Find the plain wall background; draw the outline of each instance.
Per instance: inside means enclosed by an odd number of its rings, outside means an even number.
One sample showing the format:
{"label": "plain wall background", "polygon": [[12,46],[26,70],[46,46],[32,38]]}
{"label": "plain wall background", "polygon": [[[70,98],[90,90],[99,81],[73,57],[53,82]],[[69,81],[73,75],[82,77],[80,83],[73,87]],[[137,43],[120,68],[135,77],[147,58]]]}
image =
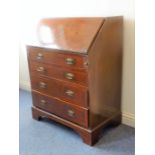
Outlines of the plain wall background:
{"label": "plain wall background", "polygon": [[75,17],[100,16],[104,17],[105,16],[113,16],[122,15],[124,18],[124,42],[123,65],[123,69],[122,92],[122,105],[123,119],[123,123],[134,126],[135,100],[135,85],[134,81],[135,73],[134,66],[135,68],[135,62],[134,57],[135,53],[134,22],[135,24],[134,9],[134,0],[76,0],[45,0],[35,1],[25,0],[21,0],[20,11],[21,9],[20,22],[20,30],[21,34],[20,45],[20,49],[19,56],[20,54],[19,63],[19,71],[20,69],[19,77],[20,87],[26,89],[30,89],[29,77],[27,59],[26,52],[24,44],[26,39],[33,35],[35,29],[36,24],[40,18],[49,17]]}

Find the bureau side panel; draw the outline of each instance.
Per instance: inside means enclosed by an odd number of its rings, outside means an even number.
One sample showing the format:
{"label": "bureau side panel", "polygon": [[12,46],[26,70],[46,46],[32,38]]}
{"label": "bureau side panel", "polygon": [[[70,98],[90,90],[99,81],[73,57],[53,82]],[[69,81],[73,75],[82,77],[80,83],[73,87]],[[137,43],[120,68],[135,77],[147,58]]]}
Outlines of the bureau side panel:
{"label": "bureau side panel", "polygon": [[97,36],[94,41],[94,42],[90,48],[88,55],[89,67],[88,66],[89,88],[89,101],[90,107],[89,118],[89,122],[90,128],[94,128],[95,127],[101,123],[103,123],[119,113],[121,114],[121,84],[122,62],[122,33],[123,21],[122,17],[113,17],[109,18],[106,18],[104,23],[99,31]]}

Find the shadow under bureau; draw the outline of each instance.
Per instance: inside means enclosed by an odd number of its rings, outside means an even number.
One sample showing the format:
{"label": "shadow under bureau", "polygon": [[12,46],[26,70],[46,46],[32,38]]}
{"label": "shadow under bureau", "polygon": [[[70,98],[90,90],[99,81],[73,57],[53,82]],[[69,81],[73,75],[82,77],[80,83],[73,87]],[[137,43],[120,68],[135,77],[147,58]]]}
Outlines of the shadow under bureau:
{"label": "shadow under bureau", "polygon": [[27,45],[27,50],[30,76],[33,102],[32,112],[33,118],[38,120],[43,117],[49,118],[73,129],[80,135],[85,143],[91,145],[95,144],[99,140],[101,129],[106,126],[112,124],[121,124],[121,81],[122,59],[122,30],[123,22],[122,17],[109,17],[103,18],[65,18],[43,19],[40,22],[38,28],[38,36],[36,42]]}

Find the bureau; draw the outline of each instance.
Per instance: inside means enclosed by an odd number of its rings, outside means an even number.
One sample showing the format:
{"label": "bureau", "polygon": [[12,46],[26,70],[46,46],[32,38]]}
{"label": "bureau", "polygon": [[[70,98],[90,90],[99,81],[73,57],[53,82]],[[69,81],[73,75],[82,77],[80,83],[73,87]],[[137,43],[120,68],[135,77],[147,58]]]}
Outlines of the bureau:
{"label": "bureau", "polygon": [[121,81],[122,59],[122,33],[123,21],[122,17],[108,17],[104,18],[98,17],[100,18],[63,18],[43,19],[39,22],[37,32],[37,41],[27,45],[27,51],[29,68],[33,102],[32,111],[32,115],[34,119],[39,120],[45,117],[60,123],[73,129],[78,133],[86,144],[93,145],[99,140],[102,129],[108,125],[117,125],[121,123]]}

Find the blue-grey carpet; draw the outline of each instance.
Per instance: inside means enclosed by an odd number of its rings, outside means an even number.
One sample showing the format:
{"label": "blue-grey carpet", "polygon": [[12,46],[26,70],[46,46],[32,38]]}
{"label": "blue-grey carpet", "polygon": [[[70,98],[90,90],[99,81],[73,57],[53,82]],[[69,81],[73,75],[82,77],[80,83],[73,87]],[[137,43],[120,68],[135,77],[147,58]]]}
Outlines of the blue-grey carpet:
{"label": "blue-grey carpet", "polygon": [[99,142],[93,147],[87,145],[83,143],[79,135],[71,129],[57,123],[53,121],[49,122],[48,120],[40,121],[33,120],[31,116],[31,106],[32,102],[30,93],[24,90],[20,90],[19,103],[20,101],[20,128],[19,126],[20,132],[20,155],[134,155],[134,149],[135,145],[134,134],[135,133],[134,128],[129,127],[124,125],[116,126],[118,127],[109,128],[103,131],[103,135]]}

